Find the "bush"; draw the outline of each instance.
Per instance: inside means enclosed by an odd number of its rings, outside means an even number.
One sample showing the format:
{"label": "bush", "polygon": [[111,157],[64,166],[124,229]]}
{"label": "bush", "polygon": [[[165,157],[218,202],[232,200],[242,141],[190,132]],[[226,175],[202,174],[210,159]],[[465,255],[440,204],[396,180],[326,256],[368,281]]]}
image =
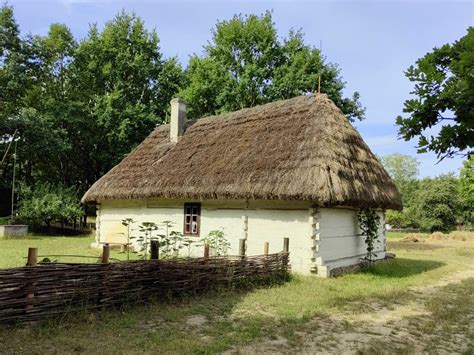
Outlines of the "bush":
{"label": "bush", "polygon": [[385,223],[396,229],[411,228],[417,228],[418,226],[414,220],[412,211],[409,209],[404,209],[403,211],[387,210],[385,217]]}
{"label": "bush", "polygon": [[227,255],[228,251],[230,248],[230,242],[226,239],[224,231],[220,230],[213,230],[209,232],[207,236],[202,239],[203,243],[209,245],[210,250],[214,256],[223,256]]}
{"label": "bush", "polygon": [[458,194],[458,183],[455,177],[449,174],[440,176],[435,178],[422,180],[420,188],[416,195],[416,201],[414,207],[416,218],[423,230],[433,232],[438,231],[447,232],[453,229],[455,225],[457,215],[460,205]]}
{"label": "bush", "polygon": [[44,224],[49,228],[52,222],[57,221],[62,223],[69,222],[77,218],[81,217],[84,213],[80,205],[79,199],[75,190],[71,188],[67,188],[46,183],[38,184],[33,187],[23,186],[20,189],[20,204],[18,214],[20,219],[33,227],[38,227]]}

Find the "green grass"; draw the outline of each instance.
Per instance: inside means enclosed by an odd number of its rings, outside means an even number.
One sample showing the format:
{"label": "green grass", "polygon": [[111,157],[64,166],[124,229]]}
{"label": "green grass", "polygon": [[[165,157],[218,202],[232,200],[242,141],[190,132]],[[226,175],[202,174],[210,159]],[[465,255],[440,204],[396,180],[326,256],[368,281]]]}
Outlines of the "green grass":
{"label": "green grass", "polygon": [[[6,268],[24,266],[29,247],[37,247],[39,255],[80,255],[85,257],[80,258],[74,257],[50,257],[50,259],[66,262],[95,262],[102,253],[99,249],[89,247],[94,240],[94,236],[36,236],[28,235],[27,237],[5,238],[0,238],[0,268]],[[111,252],[111,258],[125,260],[128,256],[115,250]],[[136,254],[130,253],[132,259],[136,259]]]}
{"label": "green grass", "polygon": [[0,217],[0,225],[7,224],[8,224],[9,220],[10,220],[10,216],[3,216],[5,217]]}
{"label": "green grass", "polygon": [[[343,313],[354,314],[364,314],[371,312],[374,304],[389,308],[415,299],[408,287],[433,284],[447,275],[474,267],[474,241],[447,241],[420,243],[410,243],[391,241],[388,248],[398,256],[392,262],[378,264],[372,271],[346,275],[335,279],[297,276],[287,283],[279,286],[257,289],[248,292],[226,291],[178,300],[157,302],[92,313],[86,312],[32,326],[0,327],[0,341],[4,353],[15,353],[27,350],[32,353],[70,353],[74,352],[95,353],[105,352],[110,353],[217,353],[230,348],[260,343],[265,340],[283,337],[288,340],[289,349],[294,350],[300,347],[303,339],[298,332],[319,332],[312,323],[314,319],[322,319],[324,327],[336,327],[338,333],[354,330],[354,325],[332,319],[323,320]],[[421,318],[414,332],[424,330],[439,333],[439,343],[452,334],[445,329],[453,329],[468,321],[457,312],[453,314],[443,309],[443,292],[436,292],[427,299],[427,307],[433,316]],[[22,243],[16,258],[26,255],[26,247],[36,240],[40,249],[49,249],[74,251],[86,247],[92,241],[91,237],[45,238],[20,241],[0,240],[0,261],[5,259],[5,246],[13,242]],[[451,292],[448,302],[462,310],[473,309],[474,301],[463,294],[473,290],[474,281],[455,288],[447,287],[445,292]],[[365,351],[395,349],[389,340],[369,344]],[[204,316],[208,321],[202,325],[187,324],[191,316]],[[33,348],[26,344],[36,344]]]}

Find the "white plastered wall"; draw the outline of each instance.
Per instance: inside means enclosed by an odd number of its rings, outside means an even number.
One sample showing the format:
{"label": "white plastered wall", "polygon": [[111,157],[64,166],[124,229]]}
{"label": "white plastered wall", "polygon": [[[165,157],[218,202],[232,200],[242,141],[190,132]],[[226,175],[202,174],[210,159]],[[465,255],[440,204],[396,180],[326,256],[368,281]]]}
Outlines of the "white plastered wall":
{"label": "white plastered wall", "polygon": [[[366,255],[366,245],[358,227],[357,210],[337,208],[311,208],[308,204],[299,202],[287,203],[278,202],[272,203],[250,203],[243,201],[202,201],[201,206],[201,226],[200,235],[204,236],[213,230],[223,230],[231,245],[229,254],[238,255],[239,239],[243,238],[247,240],[247,255],[263,254],[264,242],[269,242],[269,253],[282,251],[284,237],[290,238],[290,259],[292,270],[299,273],[308,274],[317,270],[318,276],[327,277],[334,268],[356,264]],[[126,243],[125,236],[126,229],[120,222],[126,218],[134,218],[136,229],[141,222],[156,222],[171,221],[174,225],[173,230],[183,232],[183,203],[193,201],[149,200],[126,200],[124,201],[104,201],[98,210],[97,227],[97,243]],[[376,243],[377,258],[385,257],[385,243],[383,213],[379,212],[382,219],[379,231],[379,239]],[[191,256],[203,256],[203,246],[194,246],[189,250]],[[182,253],[188,256],[188,249],[183,249]],[[198,241],[196,237],[189,238]]]}
{"label": "white plastered wall", "polygon": [[[330,208],[322,208],[317,211],[316,216],[317,221],[315,235],[315,247],[314,260],[319,276],[327,277],[332,269],[356,264],[362,260],[366,255],[366,245],[360,230],[357,216],[358,210],[354,209]],[[384,214],[381,211],[377,212],[380,217],[380,225],[378,233],[379,237],[375,242],[375,247],[376,259],[381,259],[385,257],[385,246],[386,244],[384,226]]]}
{"label": "white plastered wall", "polygon": [[[223,230],[227,239],[231,244],[230,255],[237,255],[239,250],[239,239],[243,238],[247,240],[247,255],[263,254],[264,242],[269,242],[269,252],[274,253],[282,250],[284,237],[290,238],[290,260],[293,272],[310,273],[311,259],[313,254],[308,221],[308,209],[306,204],[292,203],[288,205],[277,203],[256,203],[252,205],[246,202],[239,201],[229,202],[203,201],[201,207],[200,237],[205,236],[212,230]],[[183,231],[183,203],[193,201],[164,201],[129,200],[125,201],[104,201],[98,210],[96,243],[109,243],[126,244],[126,229],[122,224],[122,220],[126,218],[133,218],[136,229],[141,222],[151,222],[160,223],[164,221],[171,221],[174,225],[172,229],[181,232]],[[203,256],[203,248],[198,242],[199,238],[189,237],[192,241],[197,241],[196,245],[182,250],[183,255]]]}

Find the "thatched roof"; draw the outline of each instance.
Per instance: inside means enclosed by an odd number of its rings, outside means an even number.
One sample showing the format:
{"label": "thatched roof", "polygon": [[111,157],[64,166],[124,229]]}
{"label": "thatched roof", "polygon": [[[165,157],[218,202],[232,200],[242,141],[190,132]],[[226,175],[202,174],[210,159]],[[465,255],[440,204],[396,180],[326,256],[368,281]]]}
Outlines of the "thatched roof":
{"label": "thatched roof", "polygon": [[400,195],[391,179],[381,164],[343,114],[326,95],[312,95],[292,98],[234,112],[188,122],[185,132],[178,143],[171,143],[169,137],[169,125],[159,126],[134,150],[116,166],[95,183],[84,195],[83,202],[96,203],[111,199],[132,199],[158,197],[167,198],[183,198],[193,200],[216,199],[281,200],[306,200],[320,206],[345,206],[401,209]]}

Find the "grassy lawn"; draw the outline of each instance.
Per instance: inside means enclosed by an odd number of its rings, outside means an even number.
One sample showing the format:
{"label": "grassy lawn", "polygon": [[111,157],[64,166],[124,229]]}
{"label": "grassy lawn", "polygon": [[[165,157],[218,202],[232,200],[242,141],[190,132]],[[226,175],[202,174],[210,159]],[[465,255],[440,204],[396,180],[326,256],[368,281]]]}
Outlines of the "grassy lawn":
{"label": "grassy lawn", "polygon": [[[222,292],[181,300],[157,302],[120,309],[74,315],[34,325],[13,327],[0,327],[0,342],[4,353],[15,353],[27,351],[31,353],[105,353],[216,353],[228,350],[232,353],[277,352],[339,352],[380,353],[446,352],[473,353],[474,288],[474,233],[466,240],[424,240],[416,243],[399,241],[403,236],[392,236],[388,248],[398,256],[393,262],[377,264],[373,271],[347,275],[334,279],[297,276],[284,285],[244,292]],[[37,240],[40,250],[55,247],[64,255],[66,248],[72,251],[88,245],[92,241],[90,237],[54,238],[20,241],[0,240],[0,252],[2,263],[7,256],[5,243],[22,242],[17,259],[23,257],[31,243]]]}
{"label": "grassy lawn", "polygon": [[[95,262],[99,257],[102,252],[98,249],[88,247],[94,240],[94,236],[30,236],[23,238],[0,238],[0,268],[4,268],[24,266],[26,262],[26,258],[29,247],[37,247],[41,260],[41,255],[76,255],[85,257],[50,257],[51,260],[55,260],[67,262]],[[115,251],[111,251],[111,258],[123,260],[127,258],[126,254]],[[136,258],[136,254],[130,253],[131,259]]]}

